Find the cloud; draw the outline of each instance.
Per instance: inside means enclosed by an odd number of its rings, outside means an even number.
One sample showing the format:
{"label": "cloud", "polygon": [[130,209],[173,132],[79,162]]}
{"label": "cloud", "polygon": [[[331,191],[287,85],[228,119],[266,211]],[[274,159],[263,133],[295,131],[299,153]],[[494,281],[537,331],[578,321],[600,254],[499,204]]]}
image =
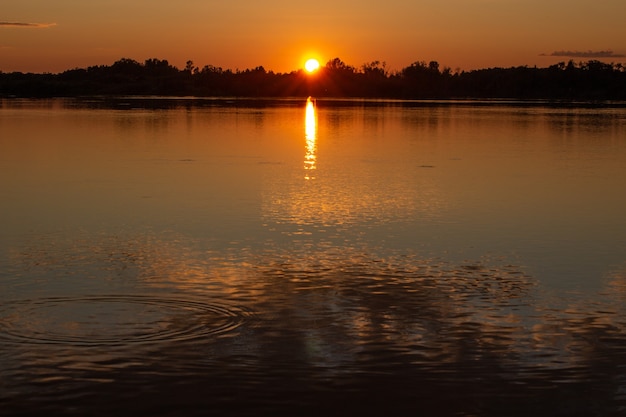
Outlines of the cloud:
{"label": "cloud", "polygon": [[6,22],[0,21],[0,27],[11,27],[34,28],[46,28],[54,26],[56,26],[56,23],[38,23],[16,22]]}
{"label": "cloud", "polygon": [[579,58],[607,58],[622,57],[626,57],[626,55],[622,54],[617,54],[610,50],[604,50],[594,51],[590,50],[586,51],[567,51],[563,50],[561,51],[555,51],[549,54],[542,53],[540,56],[564,57]]}

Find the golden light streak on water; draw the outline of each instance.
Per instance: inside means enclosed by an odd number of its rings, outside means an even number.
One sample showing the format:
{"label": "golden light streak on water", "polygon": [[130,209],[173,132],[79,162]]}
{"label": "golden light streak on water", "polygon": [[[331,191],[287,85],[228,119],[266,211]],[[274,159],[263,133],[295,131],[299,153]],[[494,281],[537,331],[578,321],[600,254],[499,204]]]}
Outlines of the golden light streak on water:
{"label": "golden light streak on water", "polygon": [[316,152],[317,148],[316,144],[317,138],[317,113],[315,105],[315,100],[310,97],[307,100],[305,114],[305,134],[306,146],[304,162],[305,176],[307,180],[315,178],[314,173],[316,169]]}

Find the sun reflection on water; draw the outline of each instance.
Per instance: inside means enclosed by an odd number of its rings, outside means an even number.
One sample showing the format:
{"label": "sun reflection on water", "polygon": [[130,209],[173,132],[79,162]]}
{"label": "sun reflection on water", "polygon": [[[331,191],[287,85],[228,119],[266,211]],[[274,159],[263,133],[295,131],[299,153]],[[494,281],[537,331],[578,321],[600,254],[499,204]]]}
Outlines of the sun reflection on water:
{"label": "sun reflection on water", "polygon": [[315,104],[315,100],[310,97],[307,100],[305,114],[305,134],[306,146],[304,162],[305,176],[307,180],[315,178],[314,173],[316,169],[316,151],[317,129],[317,116]]}

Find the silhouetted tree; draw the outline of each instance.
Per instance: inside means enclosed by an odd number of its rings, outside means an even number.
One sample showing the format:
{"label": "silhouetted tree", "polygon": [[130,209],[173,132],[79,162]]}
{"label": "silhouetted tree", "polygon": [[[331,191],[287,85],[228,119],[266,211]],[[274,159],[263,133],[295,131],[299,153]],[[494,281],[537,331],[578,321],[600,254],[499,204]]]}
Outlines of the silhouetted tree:
{"label": "silhouetted tree", "polygon": [[154,58],[145,60],[143,64],[128,58],[123,58],[108,66],[104,65],[71,69],[58,74],[42,74],[0,73],[0,96],[53,96],[137,94],[146,95],[250,96],[299,96],[427,98],[478,97],[507,98],[605,99],[626,99],[626,69],[623,64],[606,63],[595,60],[577,63],[571,60],[542,68],[522,66],[511,68],[486,68],[467,72],[458,70],[454,74],[448,66],[441,70],[438,61],[417,61],[397,72],[389,73],[384,62],[374,61],[364,64],[358,69],[337,58],[331,59],[315,74],[308,74],[301,70],[277,74],[261,66],[241,71],[206,65],[200,69],[190,59],[181,71],[167,61]]}

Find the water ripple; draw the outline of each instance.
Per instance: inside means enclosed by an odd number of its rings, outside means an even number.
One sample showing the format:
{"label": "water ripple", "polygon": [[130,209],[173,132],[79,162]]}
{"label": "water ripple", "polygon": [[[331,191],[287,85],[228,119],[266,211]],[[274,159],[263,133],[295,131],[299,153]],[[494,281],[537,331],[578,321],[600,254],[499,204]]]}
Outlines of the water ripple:
{"label": "water ripple", "polygon": [[63,344],[79,346],[126,345],[130,344],[168,342],[214,337],[237,329],[249,316],[249,312],[239,308],[225,305],[182,299],[135,295],[88,295],[68,297],[53,297],[5,302],[0,309],[0,340],[8,342],[39,344]]}

